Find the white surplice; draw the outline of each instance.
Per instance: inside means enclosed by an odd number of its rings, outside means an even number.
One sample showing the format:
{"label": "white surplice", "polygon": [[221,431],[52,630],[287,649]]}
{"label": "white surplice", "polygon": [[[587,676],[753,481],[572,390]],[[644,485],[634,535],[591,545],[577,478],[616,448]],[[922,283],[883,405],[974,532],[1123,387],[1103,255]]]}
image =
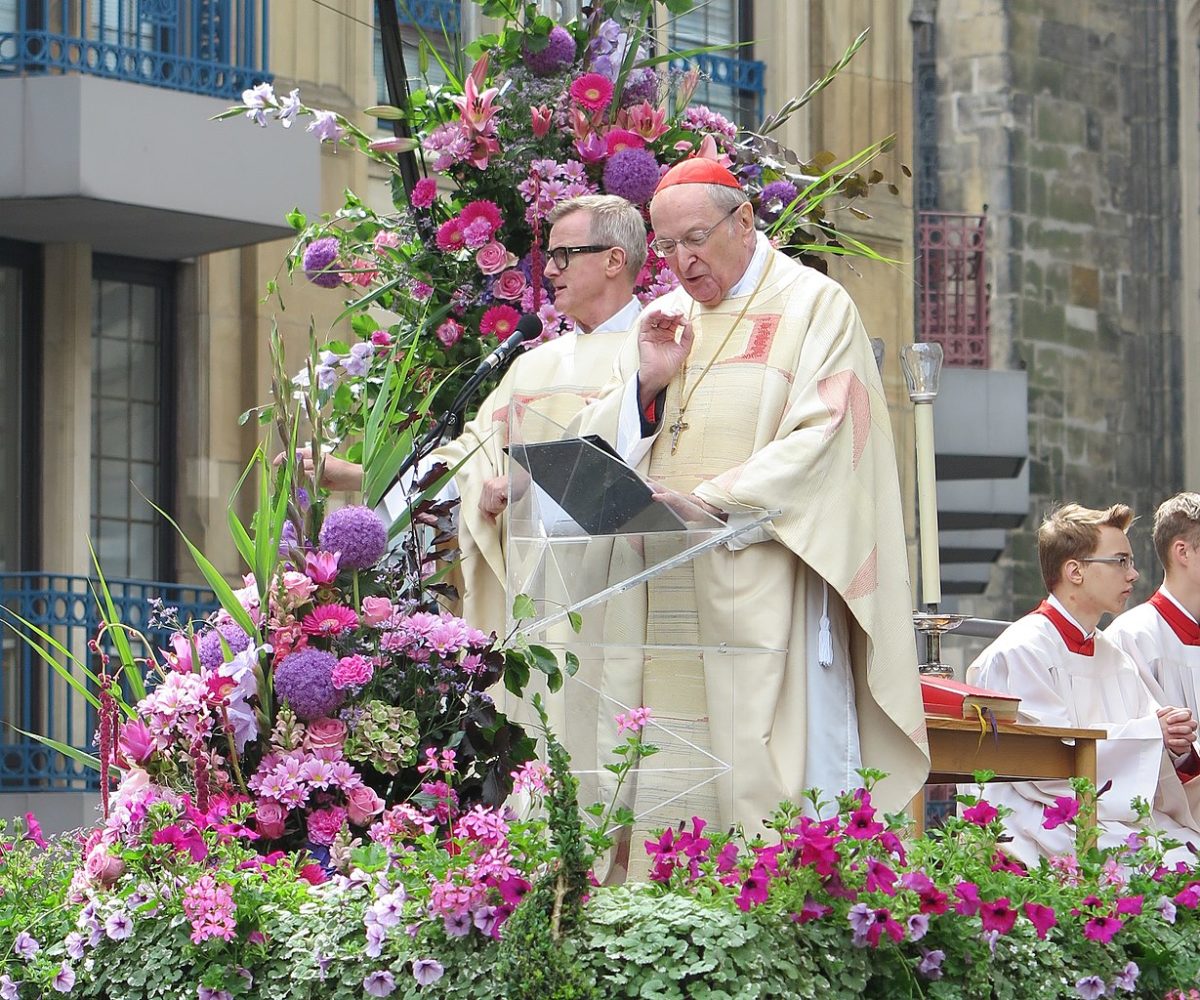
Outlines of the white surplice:
{"label": "white surplice", "polygon": [[[1116,618],[1105,631],[1105,635],[1124,651],[1138,667],[1151,690],[1162,704],[1190,709],[1194,717],[1200,718],[1200,645],[1189,645],[1182,642],[1170,625],[1150,601],[1128,610]],[[1191,616],[1163,586],[1158,594],[1175,604],[1179,614],[1194,622]]]}
{"label": "white surplice", "polygon": [[[1129,658],[1101,632],[1094,633],[1094,655],[1070,652],[1055,625],[1041,613],[1031,613],[1013,624],[969,666],[967,683],[1020,696],[1019,721],[1035,725],[1104,729],[1108,738],[1097,743],[1097,782],[1100,787],[1111,780],[1113,785],[1099,800],[1100,847],[1115,847],[1138,829],[1132,800],[1138,796],[1153,804],[1150,826],[1179,841],[1200,844],[1200,833],[1187,790],[1179,781],[1166,750],[1156,712],[1159,706]],[[1004,848],[1026,864],[1036,864],[1038,856],[1074,853],[1074,826],[1062,825],[1051,831],[1043,828],[1044,807],[1073,794],[1066,780],[1030,782],[994,782],[985,786],[984,796],[995,805],[1004,805],[1013,811],[1004,824],[1014,840]],[[1167,860],[1194,860],[1185,846],[1170,853]]]}

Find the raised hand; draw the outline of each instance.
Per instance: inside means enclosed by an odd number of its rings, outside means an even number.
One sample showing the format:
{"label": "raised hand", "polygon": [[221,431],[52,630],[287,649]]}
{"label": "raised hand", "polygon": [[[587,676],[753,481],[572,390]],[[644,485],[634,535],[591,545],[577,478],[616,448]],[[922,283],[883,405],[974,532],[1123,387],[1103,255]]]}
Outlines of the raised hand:
{"label": "raised hand", "polygon": [[694,338],[693,326],[681,313],[652,310],[642,319],[638,337],[640,362],[639,371],[640,403],[644,410],[683,365],[690,353]]}

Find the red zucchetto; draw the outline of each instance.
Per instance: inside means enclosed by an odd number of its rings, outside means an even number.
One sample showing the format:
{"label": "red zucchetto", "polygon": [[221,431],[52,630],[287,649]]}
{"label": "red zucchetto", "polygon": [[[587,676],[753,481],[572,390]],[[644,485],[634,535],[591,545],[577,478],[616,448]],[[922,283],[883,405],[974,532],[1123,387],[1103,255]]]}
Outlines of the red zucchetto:
{"label": "red zucchetto", "polygon": [[656,195],[668,187],[680,184],[713,184],[740,189],[740,184],[730,171],[714,159],[702,156],[696,156],[680,162],[671,167],[661,179],[655,190]]}

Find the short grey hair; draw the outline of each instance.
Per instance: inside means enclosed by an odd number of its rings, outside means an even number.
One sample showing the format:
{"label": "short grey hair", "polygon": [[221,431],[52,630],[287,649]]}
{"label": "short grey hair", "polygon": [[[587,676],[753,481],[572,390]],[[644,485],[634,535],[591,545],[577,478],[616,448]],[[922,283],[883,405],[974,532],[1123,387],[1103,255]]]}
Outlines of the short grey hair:
{"label": "short grey hair", "polygon": [[589,216],[589,238],[594,244],[621,248],[625,254],[627,271],[632,279],[636,279],[646,260],[647,254],[646,226],[641,211],[626,199],[613,195],[586,195],[559,202],[548,214],[547,221],[551,226],[575,212],[587,212]]}
{"label": "short grey hair", "polygon": [[741,187],[736,188],[720,184],[707,184],[702,186],[707,189],[707,193],[714,207],[726,214],[730,214],[741,205],[749,202],[750,198]]}

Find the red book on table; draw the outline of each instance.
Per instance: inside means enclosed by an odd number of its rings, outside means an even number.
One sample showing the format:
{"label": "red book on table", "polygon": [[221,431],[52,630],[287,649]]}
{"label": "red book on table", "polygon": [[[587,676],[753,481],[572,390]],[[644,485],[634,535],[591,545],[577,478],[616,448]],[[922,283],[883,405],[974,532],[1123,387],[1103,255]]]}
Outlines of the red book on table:
{"label": "red book on table", "polygon": [[925,714],[970,719],[977,717],[976,709],[991,712],[997,722],[1016,722],[1020,697],[973,686],[951,678],[927,676],[921,676],[921,684]]}

